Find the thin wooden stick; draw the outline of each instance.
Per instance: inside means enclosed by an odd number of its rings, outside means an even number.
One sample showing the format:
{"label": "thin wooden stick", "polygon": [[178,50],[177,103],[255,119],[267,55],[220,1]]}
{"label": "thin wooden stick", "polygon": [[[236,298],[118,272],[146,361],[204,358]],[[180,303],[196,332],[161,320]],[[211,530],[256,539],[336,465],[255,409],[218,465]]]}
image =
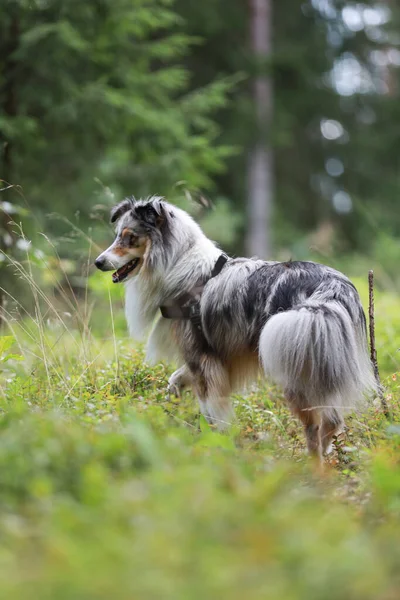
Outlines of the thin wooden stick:
{"label": "thin wooden stick", "polygon": [[377,359],[377,354],[375,340],[375,328],[374,305],[374,277],[373,270],[370,270],[368,275],[369,289],[369,323],[370,345],[370,356],[377,385],[378,396],[380,400],[382,409],[387,419],[390,417],[388,406],[383,391],[383,387],[381,383]]}

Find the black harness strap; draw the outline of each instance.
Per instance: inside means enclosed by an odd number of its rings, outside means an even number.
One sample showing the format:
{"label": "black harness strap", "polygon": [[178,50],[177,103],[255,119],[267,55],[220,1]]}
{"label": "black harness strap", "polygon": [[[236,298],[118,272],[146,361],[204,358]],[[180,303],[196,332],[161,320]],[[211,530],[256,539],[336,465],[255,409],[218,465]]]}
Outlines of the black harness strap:
{"label": "black harness strap", "polygon": [[213,278],[219,274],[229,259],[227,255],[223,253],[219,257],[216,262],[210,276],[206,281],[198,282],[196,286],[176,299],[175,304],[160,306],[160,310],[163,317],[169,319],[184,319],[189,320],[199,329],[201,329],[200,300],[204,287],[209,279]]}
{"label": "black harness strap", "polygon": [[211,277],[209,278],[212,278],[218,275],[222,270],[226,263],[229,259],[228,255],[224,253],[222,253],[217,260],[211,273]]}

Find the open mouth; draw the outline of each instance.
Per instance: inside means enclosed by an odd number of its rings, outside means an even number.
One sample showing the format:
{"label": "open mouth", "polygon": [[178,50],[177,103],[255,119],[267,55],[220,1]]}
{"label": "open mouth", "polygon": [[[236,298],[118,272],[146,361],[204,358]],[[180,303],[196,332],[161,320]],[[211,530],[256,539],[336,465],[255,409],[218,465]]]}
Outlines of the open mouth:
{"label": "open mouth", "polygon": [[113,283],[118,283],[122,281],[135,269],[138,264],[140,259],[139,258],[135,258],[113,273],[112,276]]}

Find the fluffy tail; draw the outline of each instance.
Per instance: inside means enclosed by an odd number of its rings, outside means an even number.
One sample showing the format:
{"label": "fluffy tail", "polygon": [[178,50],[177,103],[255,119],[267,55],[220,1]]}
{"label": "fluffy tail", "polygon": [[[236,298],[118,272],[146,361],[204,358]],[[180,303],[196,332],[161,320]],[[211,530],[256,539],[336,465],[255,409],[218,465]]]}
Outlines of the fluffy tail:
{"label": "fluffy tail", "polygon": [[259,349],[261,361],[266,375],[283,386],[287,393],[303,398],[304,405],[313,408],[344,410],[354,408],[366,393],[376,390],[376,384],[367,350],[365,319],[358,319],[357,323],[353,323],[345,307],[335,301],[324,303],[307,301],[290,310],[276,314],[268,320],[261,333]]}

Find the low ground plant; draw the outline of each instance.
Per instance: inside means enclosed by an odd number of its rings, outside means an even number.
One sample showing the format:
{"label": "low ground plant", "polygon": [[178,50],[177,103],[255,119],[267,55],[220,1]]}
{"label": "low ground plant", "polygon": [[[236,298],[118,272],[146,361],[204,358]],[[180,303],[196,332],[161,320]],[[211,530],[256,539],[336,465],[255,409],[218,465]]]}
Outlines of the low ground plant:
{"label": "low ground plant", "polygon": [[[190,392],[180,399],[166,397],[166,385],[171,369],[163,364],[146,366],[142,348],[126,339],[120,300],[105,279],[92,280],[84,300],[69,293],[67,299],[44,291],[25,267],[23,272],[36,302],[29,315],[17,306],[6,308],[4,336],[0,340],[0,597],[20,599],[118,599],[147,598],[180,599],[226,598],[395,600],[400,586],[400,466],[399,351],[400,315],[395,294],[377,291],[376,306],[378,354],[392,419],[386,420],[378,399],[370,403],[365,412],[347,417],[348,430],[337,439],[323,476],[315,474],[306,456],[302,430],[285,407],[280,389],[265,381],[234,398],[237,420],[228,434],[215,433],[201,417]],[[365,299],[366,287],[360,279],[359,286]]]}

